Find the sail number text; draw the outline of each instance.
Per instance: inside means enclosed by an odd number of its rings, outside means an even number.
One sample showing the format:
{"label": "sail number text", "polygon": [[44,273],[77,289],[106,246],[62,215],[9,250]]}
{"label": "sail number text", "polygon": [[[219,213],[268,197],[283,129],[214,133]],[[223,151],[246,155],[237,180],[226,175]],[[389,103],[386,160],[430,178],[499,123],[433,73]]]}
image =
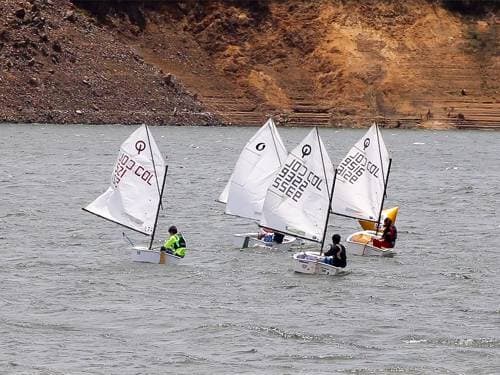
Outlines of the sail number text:
{"label": "sail number text", "polygon": [[297,202],[301,197],[306,189],[310,185],[320,191],[323,180],[313,172],[309,171],[308,167],[299,160],[295,159],[287,164],[285,164],[279,173],[275,178],[272,187]]}
{"label": "sail number text", "polygon": [[152,187],[152,180],[154,176],[154,172],[150,171],[146,169],[124,153],[121,153],[118,158],[115,168],[112,175],[112,185],[116,188],[121,180],[125,175],[129,171]]}
{"label": "sail number text", "polygon": [[358,152],[354,155],[348,155],[341,163],[338,167],[337,172],[337,177],[342,177],[349,183],[353,184],[367,171],[376,178],[379,178],[378,175],[380,168],[367,159],[367,157],[362,152]]}

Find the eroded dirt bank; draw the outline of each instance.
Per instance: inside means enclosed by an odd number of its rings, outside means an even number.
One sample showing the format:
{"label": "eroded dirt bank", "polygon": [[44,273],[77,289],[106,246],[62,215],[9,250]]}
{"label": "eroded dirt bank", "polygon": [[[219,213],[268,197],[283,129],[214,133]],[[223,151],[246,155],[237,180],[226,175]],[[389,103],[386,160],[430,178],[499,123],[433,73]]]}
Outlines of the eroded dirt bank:
{"label": "eroded dirt bank", "polygon": [[500,127],[500,60],[498,6],[493,2],[484,2],[480,9],[466,4],[461,8],[443,1],[272,1],[134,1],[4,0],[0,5],[0,121],[45,122],[188,124],[260,124],[271,114],[284,125],[365,126],[375,120],[394,127]]}

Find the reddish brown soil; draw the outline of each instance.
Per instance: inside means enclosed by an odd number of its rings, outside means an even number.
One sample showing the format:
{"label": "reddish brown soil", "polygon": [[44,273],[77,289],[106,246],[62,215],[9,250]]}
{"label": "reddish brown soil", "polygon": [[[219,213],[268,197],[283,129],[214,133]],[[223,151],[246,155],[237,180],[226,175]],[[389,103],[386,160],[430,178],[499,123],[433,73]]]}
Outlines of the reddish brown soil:
{"label": "reddish brown soil", "polygon": [[118,31],[110,30],[96,22],[95,18],[73,7],[71,2],[64,0],[33,0],[29,2],[8,0],[1,0],[0,5],[0,122],[98,123],[201,124],[219,123],[217,116],[206,112],[204,106],[180,82],[148,63],[129,45],[124,43]]}
{"label": "reddish brown soil", "polygon": [[[0,6],[0,92],[1,98],[0,121],[83,122],[140,122],[170,124],[209,123],[262,124],[270,114],[283,124],[299,125],[364,126],[375,120],[390,126],[443,128],[450,127],[500,127],[500,60],[498,7],[472,17],[453,12],[436,1],[339,1],[329,0],[307,1],[256,1],[98,2],[76,2],[77,8],[65,0],[34,0],[27,2],[4,0]],[[21,8],[27,9],[23,19],[14,13]],[[40,25],[40,16],[46,20]]]}

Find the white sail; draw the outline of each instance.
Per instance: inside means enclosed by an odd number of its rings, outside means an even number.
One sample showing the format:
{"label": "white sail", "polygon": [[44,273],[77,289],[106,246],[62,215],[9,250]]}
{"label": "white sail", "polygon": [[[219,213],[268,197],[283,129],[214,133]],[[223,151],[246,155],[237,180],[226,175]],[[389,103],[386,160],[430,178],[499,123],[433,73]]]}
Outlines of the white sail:
{"label": "white sail", "polygon": [[85,210],[134,230],[149,235],[153,232],[160,196],[160,192],[163,182],[166,165],[157,145],[147,127],[143,125],[132,134],[121,146],[111,178],[111,185],[107,191],[87,206]]}
{"label": "white sail", "polygon": [[229,190],[231,183],[231,177],[230,179],[225,186],[224,190],[223,190],[218,199],[219,202],[224,203],[226,204],[228,200]]}
{"label": "white sail", "polygon": [[338,166],[335,187],[332,204],[332,209],[334,213],[360,219],[377,221],[383,198],[385,181],[387,177],[389,162],[389,155],[379,130],[375,123],[368,131],[351,149],[347,155]]}
{"label": "white sail", "polygon": [[262,209],[267,189],[279,168],[286,158],[287,152],[282,140],[272,119],[269,119],[248,142],[241,153],[230,179],[218,200],[226,203],[226,213],[256,220],[260,219]]}
{"label": "white sail", "polygon": [[323,143],[320,138],[317,129],[313,129],[304,139],[289,155],[268,189],[264,204],[260,225],[282,232],[319,242],[322,239],[329,208],[329,197],[334,175],[334,169]]}

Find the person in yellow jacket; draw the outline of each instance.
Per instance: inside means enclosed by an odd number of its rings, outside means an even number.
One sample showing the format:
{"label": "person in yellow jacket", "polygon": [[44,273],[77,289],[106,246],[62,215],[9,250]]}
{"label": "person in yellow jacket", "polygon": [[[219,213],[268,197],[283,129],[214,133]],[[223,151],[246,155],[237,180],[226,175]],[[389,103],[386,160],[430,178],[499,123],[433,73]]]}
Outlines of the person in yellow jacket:
{"label": "person in yellow jacket", "polygon": [[179,257],[184,258],[186,251],[186,243],[182,235],[183,234],[178,233],[176,226],[171,226],[168,230],[170,237],[166,240],[165,240],[164,244],[161,248],[161,250]]}

